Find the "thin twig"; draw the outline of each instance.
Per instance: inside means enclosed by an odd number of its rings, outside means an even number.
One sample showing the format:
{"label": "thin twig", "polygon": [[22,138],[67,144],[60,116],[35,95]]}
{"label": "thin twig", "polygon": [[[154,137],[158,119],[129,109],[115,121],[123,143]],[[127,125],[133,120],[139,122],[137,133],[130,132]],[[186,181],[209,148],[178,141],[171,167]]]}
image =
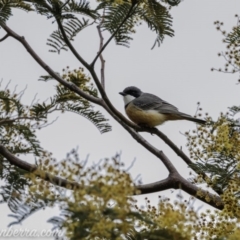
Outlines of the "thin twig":
{"label": "thin twig", "polygon": [[[104,91],[105,89],[105,61],[102,54],[100,54],[101,67],[101,83],[103,87]],[[100,43],[99,50],[100,52],[103,46],[103,43],[104,39],[102,34],[101,27],[104,21],[105,10],[104,8],[102,19],[100,23],[97,27],[98,32],[100,39]]]}
{"label": "thin twig", "polygon": [[1,42],[8,38],[10,35],[7,33],[4,37],[0,39],[0,43]]}
{"label": "thin twig", "polygon": [[71,0],[67,0],[60,8],[61,9],[63,9],[70,1]]}

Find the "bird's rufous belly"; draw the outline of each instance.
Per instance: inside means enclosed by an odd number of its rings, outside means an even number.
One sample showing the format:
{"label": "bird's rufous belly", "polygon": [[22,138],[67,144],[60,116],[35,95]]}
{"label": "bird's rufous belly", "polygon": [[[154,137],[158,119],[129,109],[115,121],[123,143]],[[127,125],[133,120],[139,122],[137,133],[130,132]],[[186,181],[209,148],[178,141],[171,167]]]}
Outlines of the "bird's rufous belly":
{"label": "bird's rufous belly", "polygon": [[127,115],[134,123],[141,125],[145,125],[151,127],[153,127],[162,124],[166,119],[166,115],[160,113],[155,110],[146,110],[144,111],[134,106],[130,103],[125,110]]}

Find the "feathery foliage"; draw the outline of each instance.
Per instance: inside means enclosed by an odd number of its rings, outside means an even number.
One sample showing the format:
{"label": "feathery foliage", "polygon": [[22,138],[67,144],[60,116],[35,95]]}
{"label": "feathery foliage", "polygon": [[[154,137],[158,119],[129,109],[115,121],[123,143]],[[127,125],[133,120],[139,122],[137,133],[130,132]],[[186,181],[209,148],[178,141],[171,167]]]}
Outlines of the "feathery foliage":
{"label": "feathery foliage", "polygon": [[225,73],[230,73],[234,74],[237,73],[239,78],[237,82],[240,82],[240,51],[239,53],[240,47],[240,17],[237,15],[234,16],[237,18],[237,23],[229,33],[227,33],[227,31],[222,29],[223,23],[224,22],[217,21],[213,23],[216,25],[216,29],[222,33],[224,37],[223,42],[227,44],[227,51],[223,51],[219,53],[218,52],[218,56],[223,57],[225,61],[225,65],[223,69],[221,68],[218,69],[214,68],[210,69],[213,71],[217,71]]}
{"label": "feathery foliage", "polygon": [[4,23],[8,20],[11,15],[12,17],[12,8],[15,8],[23,10],[28,12],[34,10],[32,9],[30,4],[24,2],[24,0],[0,0],[0,24]]}
{"label": "feathery foliage", "polygon": [[[123,21],[127,14],[130,10],[132,6],[131,2],[125,1],[122,3],[118,4],[112,1],[102,1],[97,8],[97,10],[103,10],[103,14],[102,18],[101,29],[109,31],[111,35],[112,34],[116,31],[119,26]],[[114,37],[116,44],[125,46],[129,46],[129,41],[132,40],[131,34],[134,33],[134,27],[135,25],[134,20],[136,12],[136,6],[129,14],[129,16],[123,25],[118,31]]]}
{"label": "feathery foliage", "polygon": [[171,27],[172,23],[172,19],[166,7],[162,5],[156,0],[147,0],[143,1],[138,1],[130,13],[129,11],[132,7],[132,2],[128,1],[120,1],[117,3],[114,1],[101,1],[97,9],[99,10],[103,9],[102,21],[101,26],[103,30],[108,30],[112,35],[117,29],[123,21],[127,14],[129,12],[129,16],[123,25],[119,30],[115,36],[115,40],[117,44],[125,46],[129,46],[129,41],[132,40],[131,34],[135,32],[135,26],[139,25],[142,21],[146,22],[151,31],[156,32],[157,36],[154,46],[157,44],[160,45],[166,35],[173,36],[174,32]]}
{"label": "feathery foliage", "polygon": [[[75,113],[80,115],[86,118],[92,122],[98,129],[102,133],[106,132],[111,131],[111,126],[107,122],[108,120],[104,118],[100,111],[95,111],[93,105],[90,104],[90,102],[83,98],[61,85],[56,86],[56,95],[51,99],[49,104],[44,103],[33,106],[34,113],[38,116],[44,116],[49,113],[53,111],[66,111]],[[82,68],[72,71],[64,72],[62,77],[68,81],[71,82],[84,91],[89,94],[97,98],[97,90],[90,81],[90,79],[85,74]],[[48,81],[53,78],[49,76],[42,76],[40,80]]]}
{"label": "feathery foliage", "polygon": [[[68,20],[65,24],[64,22],[63,28],[67,36],[70,41],[73,41],[75,36],[82,30],[88,26],[89,26],[89,20],[85,20],[83,17],[82,21],[78,19],[74,19]],[[50,52],[55,52],[60,53],[61,50],[68,50],[68,47],[64,40],[60,31],[61,30],[55,30],[51,35],[49,39],[47,39],[47,45],[51,46],[54,50],[50,50]]]}
{"label": "feathery foliage", "polygon": [[30,115],[29,107],[24,105],[20,102],[23,92],[17,93],[19,94],[13,93],[11,94],[9,90],[5,89],[0,91],[0,144],[2,144],[10,150],[14,154],[18,154],[23,153],[25,154],[30,153],[34,153],[37,157],[41,151],[40,144],[35,134],[35,130],[40,127],[44,125],[43,119],[38,119]]}
{"label": "feathery foliage", "polygon": [[197,168],[208,176],[204,177],[200,175],[194,179],[194,183],[205,183],[221,195],[225,204],[224,209],[221,214],[226,214],[231,218],[237,217],[239,220],[240,212],[236,210],[238,208],[240,197],[240,183],[239,179],[240,171],[240,135],[239,126],[236,121],[225,115],[222,114],[216,122],[205,127],[200,125],[197,130],[192,133],[187,133],[189,151],[192,158],[196,160],[196,168]]}
{"label": "feathery foliage", "polygon": [[[67,2],[59,1],[50,1],[46,2],[45,0],[33,0],[35,1],[30,1],[33,5],[37,13],[45,15],[49,18],[54,18],[59,20],[62,22],[63,28],[69,40],[73,41],[75,36],[82,30],[93,23],[89,23],[90,18],[91,19],[95,20],[98,16],[97,12],[90,8],[89,2],[84,0],[76,1],[65,1]],[[59,29],[52,33],[49,39],[47,39],[47,45],[51,46],[54,49],[49,51],[54,52],[60,53],[61,50],[67,50],[68,48],[65,42]],[[84,15],[88,19],[84,18],[81,19],[76,16],[77,14]]]}
{"label": "feathery foliage", "polygon": [[160,45],[166,35],[170,36],[171,38],[174,34],[174,32],[172,28],[171,29],[172,23],[172,19],[167,9],[158,2],[154,0],[148,0],[148,6],[147,8],[143,7],[144,13],[139,17],[141,18],[146,22],[149,28],[157,34],[157,37],[153,46],[154,47],[157,43],[159,47]]}
{"label": "feathery foliage", "polygon": [[84,0],[76,1],[72,0],[70,1],[50,0],[49,1],[43,0],[24,0],[24,2],[26,2],[32,5],[37,13],[47,16],[47,18],[51,18],[54,17],[62,20],[65,19],[74,19],[76,14],[84,15],[91,18],[95,19],[97,15],[95,11],[91,9],[88,1]]}

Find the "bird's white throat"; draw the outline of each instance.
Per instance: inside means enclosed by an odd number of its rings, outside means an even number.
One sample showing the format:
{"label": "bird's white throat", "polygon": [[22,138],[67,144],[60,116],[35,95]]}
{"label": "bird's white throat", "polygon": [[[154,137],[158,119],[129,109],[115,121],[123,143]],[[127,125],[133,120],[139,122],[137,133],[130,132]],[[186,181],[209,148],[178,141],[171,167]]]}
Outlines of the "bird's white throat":
{"label": "bird's white throat", "polygon": [[135,97],[130,95],[125,95],[127,96],[123,96],[123,98],[125,106],[131,102],[131,101],[135,99]]}

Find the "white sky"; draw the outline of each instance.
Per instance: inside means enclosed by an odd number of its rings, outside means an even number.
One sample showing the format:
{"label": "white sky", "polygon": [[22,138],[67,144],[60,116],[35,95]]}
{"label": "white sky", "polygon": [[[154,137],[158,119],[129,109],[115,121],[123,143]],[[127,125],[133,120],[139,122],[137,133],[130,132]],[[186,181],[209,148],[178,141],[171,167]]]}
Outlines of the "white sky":
{"label": "white sky", "polygon": [[[106,91],[115,107],[124,113],[123,99],[118,93],[128,86],[138,86],[142,91],[155,94],[176,106],[183,112],[194,115],[196,110],[196,104],[199,100],[203,109],[216,119],[221,111],[225,112],[228,107],[239,104],[239,87],[236,83],[239,76],[209,71],[213,67],[224,67],[224,60],[217,57],[217,53],[225,49],[220,32],[216,31],[213,22],[217,20],[223,21],[225,30],[230,30],[236,23],[235,15],[240,7],[240,1],[234,0],[186,0],[177,7],[172,9],[173,25],[175,32],[175,37],[171,38],[167,37],[161,47],[150,50],[156,36],[145,27],[138,27],[130,48],[115,46],[113,41],[103,54],[106,61]],[[101,135],[95,127],[87,120],[74,114],[66,113],[59,118],[54,124],[40,131],[38,135],[43,147],[52,152],[59,160],[65,157],[67,152],[79,145],[79,155],[83,160],[90,153],[89,159],[96,162],[102,158],[111,157],[117,152],[122,152],[122,158],[127,168],[136,157],[136,161],[131,171],[133,177],[141,174],[143,183],[150,183],[165,178],[168,174],[161,161],[143,148],[119,125],[108,114],[103,111],[109,119],[113,128],[112,132]],[[45,100],[54,93],[54,82],[45,83],[37,81],[40,75],[46,75],[45,71],[34,61],[21,44],[9,37],[6,41],[0,43],[0,78],[6,83],[11,80],[11,87],[18,85],[19,91],[27,85],[27,90],[23,99],[26,104],[31,102],[35,94],[38,93],[38,99]],[[11,28],[26,39],[45,62],[58,72],[67,66],[74,68],[81,66],[69,51],[58,54],[49,53],[46,40],[56,26],[44,17],[30,13],[15,11],[8,24]],[[99,38],[96,28],[92,28],[81,33],[74,42],[75,46],[87,61],[92,61],[99,47]],[[158,128],[164,133],[175,143],[187,153],[185,137],[179,133],[195,128],[195,123],[185,121],[168,122]],[[143,133],[144,137],[168,156],[183,176],[187,179],[189,171],[184,162],[172,152],[165,143],[158,138],[149,134]],[[58,213],[54,210],[47,210],[36,214],[25,221],[20,228],[52,228],[51,224],[46,224],[46,220]],[[6,216],[9,212],[5,205],[0,205],[1,213],[0,228],[6,228],[7,224],[13,220]],[[166,191],[159,194],[170,196],[174,199],[178,191],[172,193]],[[151,194],[152,203],[156,203],[158,194]],[[1,28],[0,37],[4,36],[4,32]],[[143,200],[145,196],[138,198]],[[25,158],[29,161],[33,159]],[[50,118],[54,119],[56,115]]]}

